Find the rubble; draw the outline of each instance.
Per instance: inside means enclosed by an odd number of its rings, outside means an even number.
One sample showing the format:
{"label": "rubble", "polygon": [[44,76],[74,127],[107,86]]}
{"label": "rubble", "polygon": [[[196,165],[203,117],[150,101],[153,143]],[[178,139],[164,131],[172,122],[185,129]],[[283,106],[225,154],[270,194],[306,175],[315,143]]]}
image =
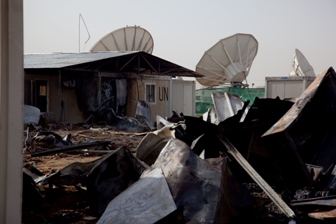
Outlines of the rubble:
{"label": "rubble", "polygon": [[[230,104],[216,95],[216,110],[203,117],[196,117],[174,113],[174,117],[165,119],[158,116],[156,131],[153,127],[127,130],[128,122],[121,124],[126,118],[118,119],[118,127],[124,127],[125,133],[117,133],[122,129],[115,129],[107,125],[98,128],[59,132],[32,130],[25,132],[33,137],[26,136],[24,154],[25,158],[23,196],[23,222],[35,223],[28,219],[28,214],[38,214],[47,203],[50,209],[55,200],[50,200],[60,192],[72,187],[82,197],[75,200],[78,204],[74,211],[61,213],[61,208],[50,217],[51,209],[48,210],[49,223],[79,223],[84,220],[88,223],[162,223],[166,222],[187,223],[330,223],[336,219],[335,199],[336,153],[334,144],[336,113],[336,74],[332,66],[316,77],[313,83],[296,100],[264,99],[257,98],[251,106],[248,102],[241,102],[233,97],[236,106],[229,116],[220,108]],[[62,155],[66,157],[76,155],[80,158],[92,156],[90,160],[85,162],[73,161],[69,164],[49,173],[40,171],[34,163],[41,157]],[[115,144],[117,134],[121,135],[119,144]],[[59,207],[65,209],[67,204]]]}

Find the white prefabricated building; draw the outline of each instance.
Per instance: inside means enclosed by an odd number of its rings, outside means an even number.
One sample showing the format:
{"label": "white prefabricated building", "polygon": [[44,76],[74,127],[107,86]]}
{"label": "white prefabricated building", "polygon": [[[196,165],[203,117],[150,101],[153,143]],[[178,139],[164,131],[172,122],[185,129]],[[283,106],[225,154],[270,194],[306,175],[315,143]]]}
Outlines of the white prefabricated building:
{"label": "white prefabricated building", "polygon": [[265,97],[268,98],[274,98],[278,97],[281,99],[285,99],[296,98],[300,96],[308,87],[314,80],[316,78],[313,76],[281,76],[277,77],[265,77]]}

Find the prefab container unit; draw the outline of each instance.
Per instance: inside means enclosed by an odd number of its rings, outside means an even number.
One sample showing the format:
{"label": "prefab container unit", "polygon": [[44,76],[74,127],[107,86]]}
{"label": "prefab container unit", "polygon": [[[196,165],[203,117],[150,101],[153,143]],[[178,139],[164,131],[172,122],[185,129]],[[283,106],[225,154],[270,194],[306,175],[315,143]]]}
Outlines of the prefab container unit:
{"label": "prefab container unit", "polygon": [[195,81],[181,80],[177,79],[173,79],[172,82],[172,110],[173,110],[179,114],[182,113],[185,115],[192,116],[196,115],[195,114],[195,103],[196,95],[195,97],[196,92],[195,88]]}
{"label": "prefab container unit", "polygon": [[299,97],[310,84],[314,81],[315,77],[311,76],[282,76],[280,77],[265,77],[265,98],[274,98],[278,97],[281,99],[286,99],[295,98]]}
{"label": "prefab container unit", "polygon": [[[178,112],[178,114],[182,113],[185,115],[194,116],[195,106],[195,81],[190,81],[179,79],[173,79],[169,77],[149,76],[143,75],[141,80],[137,79],[133,79],[134,84],[129,88],[129,94],[127,100],[131,106],[126,109],[129,113],[128,116],[131,116],[135,114],[135,110],[136,108],[131,105],[136,105],[136,99],[140,99],[147,102],[151,112],[151,121],[156,121],[156,115],[163,117],[168,117],[172,116],[172,111]],[[148,92],[145,90],[152,86],[154,91],[153,100],[149,100],[147,96]]]}
{"label": "prefab container unit", "polygon": [[137,105],[137,100],[141,100],[145,101],[148,105],[150,109],[150,122],[154,122],[156,119],[156,115],[163,117],[167,117],[171,116],[172,112],[171,102],[172,100],[171,91],[172,93],[172,80],[170,77],[166,77],[143,75],[141,79],[132,79],[129,81],[129,85],[128,89],[126,115],[130,117],[134,117],[136,113],[136,109],[135,105]]}

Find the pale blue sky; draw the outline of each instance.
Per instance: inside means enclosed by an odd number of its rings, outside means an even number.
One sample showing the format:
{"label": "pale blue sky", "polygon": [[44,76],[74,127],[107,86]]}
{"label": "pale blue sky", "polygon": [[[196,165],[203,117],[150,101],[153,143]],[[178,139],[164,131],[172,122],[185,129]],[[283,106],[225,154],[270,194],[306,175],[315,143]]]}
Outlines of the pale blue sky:
{"label": "pale blue sky", "polygon": [[[290,71],[292,59],[296,47],[305,55],[317,74],[332,66],[336,69],[336,0],[283,0],[279,1],[269,0],[202,0],[172,0],[168,1],[152,0],[126,0],[122,1],[108,0],[24,0],[24,53],[31,53],[72,52],[87,51],[101,38],[112,31],[123,27],[136,25],[144,28],[151,33],[154,41],[154,55],[193,70],[205,52],[221,39],[237,33],[250,33],[258,40],[259,45],[258,52],[253,62],[247,81],[250,85],[254,82],[257,87],[265,84],[265,76],[287,76]],[[85,44],[88,36],[82,21],[79,35],[79,14],[81,14],[89,31],[90,37],[89,41]],[[79,50],[79,39],[81,41]]]}

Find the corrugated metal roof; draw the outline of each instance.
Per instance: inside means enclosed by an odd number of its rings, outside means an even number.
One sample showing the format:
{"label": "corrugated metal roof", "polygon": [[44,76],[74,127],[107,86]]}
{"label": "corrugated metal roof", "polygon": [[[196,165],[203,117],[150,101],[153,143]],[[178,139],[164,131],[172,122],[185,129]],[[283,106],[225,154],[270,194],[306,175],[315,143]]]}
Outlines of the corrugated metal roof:
{"label": "corrugated metal roof", "polygon": [[115,51],[111,51],[107,52],[92,52],[70,53],[63,53],[41,54],[24,54],[24,69],[33,69],[54,68],[62,68],[75,65],[109,58],[132,54],[139,51],[129,51],[125,52]]}
{"label": "corrugated metal roof", "polygon": [[153,75],[195,77],[202,77],[202,75],[198,73],[148,53],[141,51],[108,51],[104,52],[91,52],[69,53],[36,54],[24,54],[24,68],[26,73],[32,70],[37,70],[41,71],[44,69],[70,69],[79,71],[94,72],[100,71],[109,72],[127,72],[132,73],[145,69],[148,74]]}

